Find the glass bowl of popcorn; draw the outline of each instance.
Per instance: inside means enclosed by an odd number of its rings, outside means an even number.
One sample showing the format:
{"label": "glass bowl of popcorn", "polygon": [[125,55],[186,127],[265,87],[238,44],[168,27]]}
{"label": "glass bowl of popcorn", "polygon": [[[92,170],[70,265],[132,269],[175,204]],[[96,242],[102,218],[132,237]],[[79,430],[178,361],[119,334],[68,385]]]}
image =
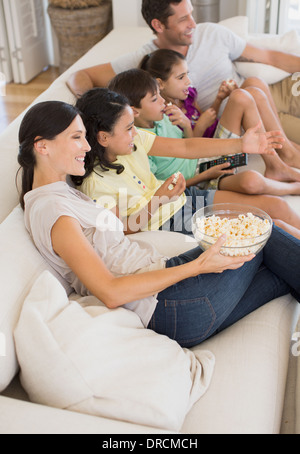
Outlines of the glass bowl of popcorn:
{"label": "glass bowl of popcorn", "polygon": [[226,233],[226,241],[219,252],[226,256],[238,257],[253,254],[257,255],[265,246],[271,234],[273,222],[269,215],[263,211],[255,207],[228,203],[229,204],[218,204],[204,207],[195,213],[193,217],[192,226],[193,234],[200,247],[205,251],[217,241],[220,236]]}

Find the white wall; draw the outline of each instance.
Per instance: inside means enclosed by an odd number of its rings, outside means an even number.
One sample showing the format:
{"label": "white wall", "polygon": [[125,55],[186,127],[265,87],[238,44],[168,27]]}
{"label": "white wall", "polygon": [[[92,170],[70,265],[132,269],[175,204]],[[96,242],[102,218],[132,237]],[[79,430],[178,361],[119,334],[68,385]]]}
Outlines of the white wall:
{"label": "white wall", "polygon": [[246,15],[246,0],[220,0],[220,20],[223,20],[233,16]]}
{"label": "white wall", "polygon": [[142,16],[141,11],[141,6],[142,0],[113,0],[113,20],[114,28],[121,26],[147,26]]}
{"label": "white wall", "polygon": [[[141,4],[142,0],[113,0],[113,9],[114,27],[130,25],[135,26],[146,26],[145,22],[142,17],[141,12]],[[240,15],[244,15],[246,10],[245,3],[246,5],[246,0],[220,0],[220,20],[222,20],[233,16]]]}

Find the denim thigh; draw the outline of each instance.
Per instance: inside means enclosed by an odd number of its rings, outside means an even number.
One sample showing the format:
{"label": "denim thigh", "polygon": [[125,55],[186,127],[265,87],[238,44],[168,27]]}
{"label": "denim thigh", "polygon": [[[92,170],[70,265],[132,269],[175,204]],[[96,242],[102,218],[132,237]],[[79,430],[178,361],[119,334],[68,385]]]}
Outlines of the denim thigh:
{"label": "denim thigh", "polygon": [[[206,274],[186,279],[166,289],[158,294],[158,303],[148,327],[175,340],[183,347],[191,347],[200,343],[214,334],[225,321],[240,302],[262,264],[262,253],[240,269],[234,271],[228,270],[221,274]],[[198,257],[203,252],[199,247],[170,260],[166,263],[168,268],[186,263]]]}
{"label": "denim thigh", "polygon": [[200,190],[199,188],[192,186],[194,187],[187,188],[185,192],[187,200],[184,206],[171,218],[167,222],[161,226],[160,230],[177,232],[182,233],[188,235],[192,235],[192,219],[194,214],[200,209],[206,206],[214,204],[213,203],[216,191],[212,190]]}
{"label": "denim thigh", "polygon": [[[184,347],[190,347],[199,343],[236,322],[245,316],[273,299],[291,292],[299,302],[300,300],[300,241],[274,226],[271,237],[263,251],[253,260],[237,270],[233,271],[228,270],[221,274],[206,274],[184,280],[166,289],[158,294],[158,304],[148,327],[159,333],[164,334],[175,340]],[[178,266],[196,259],[203,252],[199,247],[168,260],[166,265],[168,268]]]}

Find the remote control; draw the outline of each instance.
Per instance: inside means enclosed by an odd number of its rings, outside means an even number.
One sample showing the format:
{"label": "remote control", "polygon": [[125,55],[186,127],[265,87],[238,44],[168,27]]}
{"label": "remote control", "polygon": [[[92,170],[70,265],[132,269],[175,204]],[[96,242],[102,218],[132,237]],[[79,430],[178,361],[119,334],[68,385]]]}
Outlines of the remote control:
{"label": "remote control", "polygon": [[230,169],[245,166],[248,164],[248,155],[243,153],[239,154],[227,156],[223,156],[219,158],[210,161],[204,162],[200,164],[200,173],[201,173],[217,165],[220,165],[225,163],[230,162],[231,166],[227,168]]}

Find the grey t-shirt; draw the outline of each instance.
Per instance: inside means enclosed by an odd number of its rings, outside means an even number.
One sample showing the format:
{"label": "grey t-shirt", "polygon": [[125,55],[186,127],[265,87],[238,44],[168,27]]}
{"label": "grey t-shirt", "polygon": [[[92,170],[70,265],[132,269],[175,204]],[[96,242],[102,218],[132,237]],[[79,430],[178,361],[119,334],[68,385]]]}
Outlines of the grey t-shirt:
{"label": "grey t-shirt", "polygon": [[[213,104],[219,88],[223,80],[230,79],[234,79],[240,87],[244,80],[236,71],[233,61],[240,57],[246,46],[246,41],[222,25],[211,23],[198,24],[194,32],[193,42],[188,51],[187,58],[189,73],[193,86],[198,90],[198,103],[203,112]],[[117,74],[124,71],[138,66],[145,55],[158,49],[152,40],[136,51],[117,58],[111,62],[113,70]],[[224,105],[220,112],[224,111]]]}
{"label": "grey t-shirt", "polygon": [[[149,243],[128,237],[124,235],[122,222],[108,210],[96,205],[93,201],[79,191],[70,187],[66,182],[56,182],[30,191],[25,196],[25,224],[38,250],[45,259],[71,286],[79,295],[86,296],[89,292],[69,267],[53,250],[51,238],[52,227],[61,216],[68,216],[76,219],[80,224],[86,237],[97,253],[114,276],[122,276],[165,268],[166,258],[159,254]],[[151,319],[157,303],[156,295],[126,304],[125,307],[137,313],[146,327]]]}

